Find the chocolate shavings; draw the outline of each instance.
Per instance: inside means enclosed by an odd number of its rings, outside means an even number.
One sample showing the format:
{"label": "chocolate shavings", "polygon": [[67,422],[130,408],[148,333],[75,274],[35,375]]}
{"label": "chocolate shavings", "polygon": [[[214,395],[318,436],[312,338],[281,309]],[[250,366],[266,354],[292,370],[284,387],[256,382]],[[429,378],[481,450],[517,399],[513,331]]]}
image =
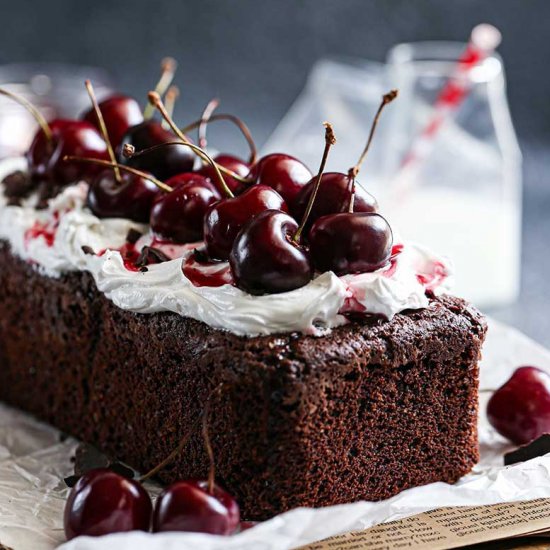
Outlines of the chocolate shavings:
{"label": "chocolate shavings", "polygon": [[165,262],[171,260],[162,250],[152,247],[148,246],[144,246],[142,249],[140,254],[136,261],[135,265],[140,268],[153,264],[157,264]]}
{"label": "chocolate shavings", "polygon": [[101,468],[107,468],[124,477],[132,479],[136,476],[132,469],[117,461],[113,460],[92,446],[82,442],[76,449],[74,460],[74,474],[64,478],[64,481],[67,486],[72,488],[82,476],[91,470]]}
{"label": "chocolate shavings", "polygon": [[33,191],[35,187],[31,179],[27,173],[20,171],[16,171],[6,176],[3,181],[5,195],[8,200],[8,204],[14,206],[20,206],[23,199],[28,197]]}

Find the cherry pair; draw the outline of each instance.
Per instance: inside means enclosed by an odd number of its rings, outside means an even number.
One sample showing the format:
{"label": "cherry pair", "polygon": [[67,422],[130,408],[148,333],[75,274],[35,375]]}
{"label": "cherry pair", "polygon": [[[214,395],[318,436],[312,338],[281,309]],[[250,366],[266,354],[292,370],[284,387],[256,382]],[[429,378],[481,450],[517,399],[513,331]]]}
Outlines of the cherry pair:
{"label": "cherry pair", "polygon": [[240,515],[238,503],[226,492],[215,484],[210,491],[206,481],[194,480],[179,481],[166,488],[158,498],[153,509],[150,497],[142,485],[137,481],[126,478],[108,469],[94,469],[82,476],[72,489],[65,506],[64,521],[65,534],[68,540],[81,535],[98,536],[135,530],[159,532],[166,531],[188,531],[224,535],[233,534],[239,525]]}
{"label": "cherry pair", "polygon": [[[385,219],[377,213],[377,202],[368,194],[357,191],[356,177],[369,148],[382,108],[396,97],[397,92],[393,91],[384,96],[374,119],[366,146],[358,162],[347,174],[337,173],[323,174],[330,147],[336,142],[330,125],[326,122],[325,149],[317,177],[312,180],[295,195],[294,211],[303,216],[300,226],[281,209],[264,212],[249,220],[235,237],[230,255],[230,264],[236,285],[252,294],[274,293],[288,291],[305,285],[312,279],[314,271],[333,271],[340,276],[348,273],[371,272],[381,268],[389,261],[393,242],[391,228]],[[208,217],[205,221],[205,239],[208,251],[212,248],[207,239]],[[211,210],[219,210],[220,206],[214,205]]]}

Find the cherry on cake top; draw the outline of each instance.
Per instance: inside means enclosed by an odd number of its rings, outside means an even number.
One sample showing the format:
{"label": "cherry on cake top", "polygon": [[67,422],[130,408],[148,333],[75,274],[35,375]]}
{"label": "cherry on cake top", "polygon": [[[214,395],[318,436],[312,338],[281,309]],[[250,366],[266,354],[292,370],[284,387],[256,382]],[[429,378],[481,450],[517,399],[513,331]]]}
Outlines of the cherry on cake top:
{"label": "cherry on cake top", "polygon": [[160,193],[153,204],[150,214],[149,221],[152,232],[158,237],[178,243],[188,243],[203,240],[203,229],[204,219],[209,207],[222,199],[219,191],[212,183],[210,179],[200,173],[182,173],[171,178],[165,183],[174,189],[170,193]]}
{"label": "cherry on cake top", "polygon": [[249,176],[256,184],[267,185],[271,187],[278,192],[289,206],[294,204],[297,196],[313,176],[309,169],[299,160],[289,155],[280,153],[266,155],[262,158],[251,168]]}
{"label": "cherry on cake top", "polygon": [[90,181],[86,204],[95,215],[102,218],[123,217],[141,223],[146,223],[150,220],[152,206],[155,200],[160,194],[159,188],[150,179],[151,173],[140,175],[129,173],[124,173],[118,182],[111,167],[102,171]]}
{"label": "cherry on cake top", "polygon": [[[318,193],[306,226],[307,233],[314,222],[321,217],[330,214],[340,213],[348,211],[353,190],[354,199],[353,212],[378,212],[378,204],[375,198],[356,182],[347,174],[336,172],[327,172],[322,176]],[[296,219],[301,219],[305,212],[310,198],[315,186],[315,182],[312,178],[304,186],[295,199],[292,209],[292,213]]]}
{"label": "cherry on cake top", "polygon": [[314,271],[308,249],[293,240],[300,226],[291,216],[280,210],[265,210],[252,219],[245,225],[233,244],[229,260],[235,283],[242,290],[255,295],[286,292],[304,286],[313,279]]}
{"label": "cherry on cake top", "polygon": [[[251,167],[248,163],[237,157],[230,154],[223,153],[214,156],[213,158],[216,163],[241,177],[246,179],[250,173]],[[227,176],[224,178],[227,185],[234,194],[238,194],[246,188],[247,184],[231,176]],[[196,171],[212,181],[215,177],[214,169],[209,164],[205,164]]]}
{"label": "cherry on cake top", "polygon": [[[152,173],[161,180],[165,180],[180,173],[192,171],[194,165],[195,157],[189,149],[183,146],[176,146],[172,147],[159,148],[147,155],[134,158],[127,158],[120,152],[119,161],[123,164]],[[171,131],[164,128],[159,121],[150,119],[128,129],[121,140],[121,148],[128,144],[133,146],[138,151],[174,141],[174,135]]]}
{"label": "cherry on cake top", "polygon": [[[114,94],[98,104],[102,113],[110,139],[115,149],[119,147],[122,142],[124,136],[130,127],[136,126],[144,122],[142,110],[138,102],[132,97],[120,94]],[[93,107],[83,114],[82,119],[90,123],[100,130],[100,127],[97,114]]]}
{"label": "cherry on cake top", "polygon": [[49,133],[41,129],[36,133],[27,153],[27,159],[31,178],[35,181],[49,181],[66,185],[82,179],[88,178],[99,171],[97,167],[91,165],[86,167],[70,162],[64,162],[63,157],[71,155],[104,160],[108,159],[107,147],[99,132],[89,122],[60,119],[56,119],[48,123]]}
{"label": "cherry on cake top", "polygon": [[55,119],[48,122],[36,108],[23,97],[0,88],[0,94],[5,96],[17,102],[26,108],[35,119],[39,127],[26,154],[29,175],[33,184],[28,190],[35,190],[40,184],[47,183],[53,187],[58,188],[95,174],[99,171],[97,166],[84,166],[77,164],[64,162],[63,158],[68,155],[75,156],[85,156],[89,158],[106,160],[108,156],[107,146],[102,137],[93,125],[86,121],[62,119]]}

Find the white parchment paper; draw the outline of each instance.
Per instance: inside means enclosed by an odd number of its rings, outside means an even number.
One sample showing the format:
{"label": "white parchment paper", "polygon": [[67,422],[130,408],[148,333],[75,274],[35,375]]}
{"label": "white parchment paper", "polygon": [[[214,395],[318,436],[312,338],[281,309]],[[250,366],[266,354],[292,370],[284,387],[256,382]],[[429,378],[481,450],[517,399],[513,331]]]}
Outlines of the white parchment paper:
{"label": "white parchment paper", "polygon": [[[491,321],[482,363],[480,432],[481,460],[473,472],[454,485],[439,483],[409,490],[381,503],[361,502],[321,509],[296,509],[232,537],[219,537],[197,534],[148,534],[139,532],[95,538],[81,537],[63,545],[62,550],[189,550],[199,548],[206,550],[231,549],[279,550],[289,549],[343,532],[360,529],[443,506],[488,504],[507,501],[550,497],[550,455],[506,468],[502,465],[502,453],[512,448],[491,429],[485,418],[485,405],[491,390],[503,383],[518,365],[531,364],[550,370],[550,352],[510,327]],[[0,542],[16,550],[52,550],[64,541],[62,526],[63,507],[68,490],[62,478],[73,473],[70,459],[77,444],[71,439],[61,442],[59,432],[19,412],[0,405]]]}

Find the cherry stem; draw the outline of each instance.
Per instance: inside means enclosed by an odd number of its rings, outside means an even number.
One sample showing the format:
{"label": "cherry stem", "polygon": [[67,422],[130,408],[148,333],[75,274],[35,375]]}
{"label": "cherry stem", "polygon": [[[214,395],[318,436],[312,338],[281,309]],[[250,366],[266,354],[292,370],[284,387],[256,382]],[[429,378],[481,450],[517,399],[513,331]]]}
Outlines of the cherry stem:
{"label": "cherry stem", "polygon": [[162,469],[169,464],[179,456],[188,444],[195,430],[198,426],[198,422],[201,418],[200,416],[193,425],[191,430],[183,437],[177,447],[163,460],[161,462],[139,478],[139,481],[142,482],[156,475]]}
{"label": "cherry stem", "polygon": [[350,180],[351,183],[350,198],[348,210],[348,213],[353,213],[354,209],[355,195],[356,186],[355,183],[355,177],[351,177]]}
{"label": "cherry stem", "polygon": [[213,167],[220,184],[222,194],[225,194],[229,198],[233,198],[234,196],[232,192],[226,183],[222,175],[219,167],[210,156],[196,145],[189,142],[185,143],[178,141],[174,141],[172,142],[165,142],[141,150],[136,152],[134,146],[130,144],[125,144],[123,147],[122,153],[125,158],[130,158],[142,156],[164,147],[169,146],[185,146],[190,148],[198,154],[200,152],[209,164]]}
{"label": "cherry stem", "polygon": [[202,424],[202,433],[205,447],[209,460],[209,471],[207,485],[207,490],[210,495],[213,495],[214,491],[215,477],[215,465],[214,454],[211,443],[208,424],[210,415],[211,401],[215,394],[220,392],[224,385],[223,381],[211,392],[207,399],[203,413]]}
{"label": "cherry stem", "polygon": [[[165,97],[165,103],[166,109],[170,116],[173,117],[176,102],[180,95],[180,91],[178,87],[172,84],[167,91]],[[168,123],[163,119],[162,124],[163,128],[169,129]]]}
{"label": "cherry stem", "polygon": [[128,166],[123,165],[100,159],[93,159],[67,155],[62,158],[63,162],[77,162],[91,164],[108,167],[113,169],[117,168],[120,170],[148,180],[155,184],[157,187],[166,192],[170,192],[174,189],[167,185],[150,174]]}
{"label": "cherry stem", "polygon": [[382,111],[386,105],[390,103],[398,96],[398,90],[391,90],[391,91],[383,95],[382,100],[378,108],[372,123],[367,142],[365,147],[359,158],[358,162],[348,171],[348,175],[352,178],[355,178],[359,172],[362,164],[368,152]]}
{"label": "cherry stem", "polygon": [[[85,80],[85,86],[89,96],[98,121],[102,135],[106,144],[109,156],[113,164],[117,164],[117,159],[114,152],[108,133],[104,118],[98,103],[93,86],[90,80]],[[118,167],[113,167],[116,181],[120,184],[121,182],[121,175]]]}
{"label": "cherry stem", "polygon": [[[169,125],[174,134],[182,141],[182,143],[189,146],[193,145],[181,130],[177,126],[168,113],[161,98],[158,93],[153,91],[148,93],[149,100],[154,107],[159,111],[163,118]],[[243,178],[234,172],[216,163],[212,159],[212,161],[219,171],[226,175],[231,177],[242,183],[250,183],[250,180]],[[205,162],[209,162],[210,163],[208,155],[201,149],[195,150],[196,154]],[[224,187],[227,187],[224,180]],[[234,195],[227,195],[231,197]]]}
{"label": "cherry stem", "polygon": [[50,145],[53,144],[53,134],[51,128],[42,113],[30,102],[25,98],[2,88],[0,88],[0,95],[3,95],[13,100],[22,106],[33,116]]}
{"label": "cherry stem", "polygon": [[[185,133],[199,126],[199,129],[204,126],[204,135],[206,131],[206,124],[214,121],[227,120],[231,122],[237,126],[246,140],[250,150],[250,154],[248,162],[250,164],[254,164],[257,157],[257,149],[249,128],[239,117],[228,113],[222,113],[218,114],[213,114],[207,118],[203,115],[200,120],[194,121],[181,130]],[[244,179],[244,182],[248,182],[249,180]],[[205,147],[203,144],[201,147]]]}
{"label": "cherry stem", "polygon": [[209,461],[209,467],[208,482],[207,489],[209,494],[212,495],[214,491],[215,473],[215,468],[214,455],[210,439],[209,433],[208,424],[210,409],[210,399],[206,404],[202,420],[202,431],[205,448],[208,455]]}
{"label": "cherry stem", "polygon": [[[207,140],[206,135],[207,125],[210,120],[212,115],[219,105],[221,101],[217,98],[214,98],[209,101],[204,110],[199,121],[198,128],[198,143],[201,148],[206,149],[207,145]],[[186,133],[190,130],[181,130]],[[191,129],[195,128],[194,123]]]}
{"label": "cherry stem", "polygon": [[[177,61],[171,57],[166,57],[161,62],[161,76],[155,88],[155,92],[162,96],[166,93],[173,80],[177,66]],[[144,110],[144,119],[151,119],[154,113],[154,106],[148,103]]]}
{"label": "cherry stem", "polygon": [[322,158],[312,194],[309,199],[306,210],[304,214],[300,225],[293,238],[294,243],[300,243],[301,236],[310,214],[317,195],[330,149],[336,142],[336,138],[332,127],[329,122],[324,122],[323,124],[325,128],[325,146]]}
{"label": "cherry stem", "polygon": [[356,165],[349,169],[348,174],[351,189],[348,210],[349,213],[353,213],[355,198],[356,178],[360,170],[362,164],[369,150],[381,113],[385,106],[393,101],[398,96],[398,91],[394,89],[383,95],[382,100],[378,108],[372,123],[366,145]]}

